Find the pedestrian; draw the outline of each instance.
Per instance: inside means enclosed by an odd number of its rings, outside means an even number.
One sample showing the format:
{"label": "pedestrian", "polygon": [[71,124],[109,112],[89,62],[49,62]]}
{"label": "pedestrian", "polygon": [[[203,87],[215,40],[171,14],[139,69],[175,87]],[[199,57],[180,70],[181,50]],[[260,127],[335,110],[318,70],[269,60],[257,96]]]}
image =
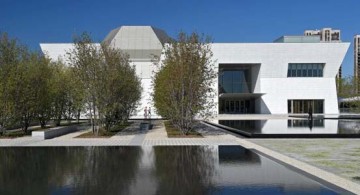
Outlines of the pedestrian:
{"label": "pedestrian", "polygon": [[309,120],[313,120],[313,114],[312,109],[312,105],[310,104],[308,111],[308,118]]}
{"label": "pedestrian", "polygon": [[144,117],[146,120],[148,112],[147,110],[147,107],[145,105],[144,113]]}
{"label": "pedestrian", "polygon": [[148,112],[149,119],[151,116],[151,107],[149,107]]}

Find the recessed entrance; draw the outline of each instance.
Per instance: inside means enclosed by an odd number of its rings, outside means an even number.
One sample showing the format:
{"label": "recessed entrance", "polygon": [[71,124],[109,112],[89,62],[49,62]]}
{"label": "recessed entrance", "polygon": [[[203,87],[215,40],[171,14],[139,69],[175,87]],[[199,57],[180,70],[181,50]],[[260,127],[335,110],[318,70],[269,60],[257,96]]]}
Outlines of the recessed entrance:
{"label": "recessed entrance", "polygon": [[254,113],[254,101],[252,100],[242,100],[224,99],[220,99],[219,112],[221,114],[241,114]]}
{"label": "recessed entrance", "polygon": [[255,113],[255,100],[261,97],[262,94],[254,92],[256,87],[257,80],[260,68],[260,64],[243,64],[219,64],[218,90],[219,92],[219,114],[242,114]]}

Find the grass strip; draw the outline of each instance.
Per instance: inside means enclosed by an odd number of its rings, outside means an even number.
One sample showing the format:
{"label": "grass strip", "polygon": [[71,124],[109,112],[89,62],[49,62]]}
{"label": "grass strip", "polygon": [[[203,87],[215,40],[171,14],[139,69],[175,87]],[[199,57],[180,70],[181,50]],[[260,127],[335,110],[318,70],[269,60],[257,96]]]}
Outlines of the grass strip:
{"label": "grass strip", "polygon": [[132,124],[134,122],[126,122],[125,124],[117,125],[109,130],[110,131],[106,131],[104,128],[100,128],[99,131],[98,135],[94,134],[92,131],[84,133],[80,135],[75,137],[76,138],[108,138],[113,136],[119,132],[123,130]]}
{"label": "grass strip", "polygon": [[164,121],[164,123],[168,138],[203,138],[203,136],[199,133],[195,131],[191,131],[186,135],[185,135],[177,128],[173,126],[170,122],[171,121]]}

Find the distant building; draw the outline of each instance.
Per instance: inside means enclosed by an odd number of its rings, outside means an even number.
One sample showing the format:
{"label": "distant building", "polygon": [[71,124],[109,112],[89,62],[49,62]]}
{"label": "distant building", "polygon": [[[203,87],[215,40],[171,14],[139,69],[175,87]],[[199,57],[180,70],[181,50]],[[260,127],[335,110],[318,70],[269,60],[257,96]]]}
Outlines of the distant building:
{"label": "distant building", "polygon": [[[355,35],[354,38],[354,77],[358,79],[359,79],[360,73],[360,35]],[[360,90],[360,86],[358,86],[357,91],[358,94]]]}
{"label": "distant building", "polygon": [[[319,36],[321,42],[341,42],[341,31],[330,28],[324,28],[320,30],[305,30],[304,33],[305,36]],[[339,70],[336,76],[337,79],[341,79],[342,77],[342,66],[340,66]]]}
{"label": "distant building", "polygon": [[304,35],[307,36],[320,36],[320,41],[323,42],[341,42],[341,34],[340,30],[337,30],[329,28],[324,28],[320,30],[305,30]]}

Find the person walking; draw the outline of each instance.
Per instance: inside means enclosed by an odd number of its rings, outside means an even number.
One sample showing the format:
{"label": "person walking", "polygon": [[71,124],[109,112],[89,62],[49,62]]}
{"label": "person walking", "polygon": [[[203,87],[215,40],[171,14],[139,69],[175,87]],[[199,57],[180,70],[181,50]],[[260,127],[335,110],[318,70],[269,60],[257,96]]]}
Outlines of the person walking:
{"label": "person walking", "polygon": [[148,113],[148,111],[146,106],[145,105],[144,113],[144,117],[146,120]]}
{"label": "person walking", "polygon": [[151,115],[151,107],[149,107],[148,112],[148,116],[150,119]]}
{"label": "person walking", "polygon": [[310,104],[308,111],[308,119],[312,121],[313,119],[312,105]]}

